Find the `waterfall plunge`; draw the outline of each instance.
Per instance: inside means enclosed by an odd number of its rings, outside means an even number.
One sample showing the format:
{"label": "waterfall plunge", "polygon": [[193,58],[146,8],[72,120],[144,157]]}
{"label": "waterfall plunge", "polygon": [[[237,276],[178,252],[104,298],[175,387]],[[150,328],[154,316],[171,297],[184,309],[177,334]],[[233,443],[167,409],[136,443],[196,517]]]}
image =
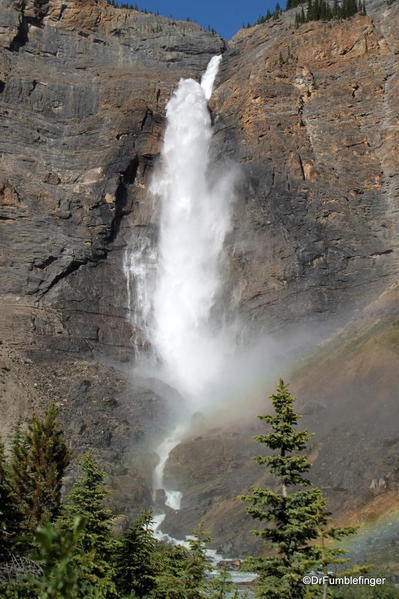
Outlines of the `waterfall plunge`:
{"label": "waterfall plunge", "polygon": [[[221,261],[225,236],[231,226],[230,207],[233,195],[234,177],[228,173],[221,175],[212,183],[209,174],[212,127],[207,105],[222,56],[215,56],[210,62],[200,84],[191,79],[181,80],[166,108],[167,122],[160,166],[152,181],[151,193],[160,200],[160,232],[157,276],[154,288],[152,334],[152,342],[162,362],[166,376],[185,398],[192,411],[201,407],[207,387],[213,383],[223,368],[227,345],[221,323],[212,323],[212,311],[221,289]],[[154,489],[164,488],[167,507],[180,510],[181,492],[165,489],[163,481],[164,468],[171,450],[179,443],[184,429],[183,423],[156,449],[160,459],[154,473]]]}
{"label": "waterfall plunge", "polygon": [[[202,408],[212,400],[210,391],[221,375],[232,346],[223,324],[223,311],[219,308],[214,314],[222,289],[222,263],[224,239],[231,226],[231,206],[234,194],[235,172],[216,172],[211,163],[210,148],[212,136],[212,125],[207,105],[222,57],[217,55],[210,60],[200,84],[191,79],[181,80],[166,107],[167,124],[161,158],[152,180],[150,191],[160,206],[159,245],[155,252],[146,238],[139,243],[139,247],[129,249],[125,258],[129,306],[132,323],[145,331],[161,363],[158,375],[177,389],[185,400],[189,413]],[[180,509],[182,492],[164,489],[164,469],[170,452],[180,442],[187,424],[182,422],[156,449],[160,460],[154,472],[153,488],[165,490],[165,505],[176,510]],[[158,514],[154,520],[154,527],[160,539],[166,536],[159,530],[166,514]]]}
{"label": "waterfall plunge", "polygon": [[221,261],[225,236],[231,225],[230,208],[233,194],[234,176],[228,172],[221,175],[210,181],[210,146],[212,135],[211,121],[207,105],[221,58],[217,56],[212,58],[200,84],[191,79],[181,80],[167,106],[167,124],[160,166],[152,182],[151,191],[160,201],[160,231],[158,269],[153,298],[153,316],[151,340],[162,362],[167,379],[183,396],[193,409],[201,408],[204,401],[207,387],[215,381],[222,370],[228,347],[222,323],[212,321],[212,312],[221,289]]}

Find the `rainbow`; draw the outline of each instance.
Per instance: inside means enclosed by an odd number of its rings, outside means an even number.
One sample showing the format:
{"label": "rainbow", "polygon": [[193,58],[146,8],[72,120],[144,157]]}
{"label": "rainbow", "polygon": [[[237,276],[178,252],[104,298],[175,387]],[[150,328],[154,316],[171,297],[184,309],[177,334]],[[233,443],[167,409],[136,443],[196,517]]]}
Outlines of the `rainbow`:
{"label": "rainbow", "polygon": [[397,546],[399,535],[399,505],[391,507],[388,511],[382,514],[371,513],[361,526],[356,534],[347,538],[342,545],[347,551],[349,557],[356,561],[362,561],[366,560],[378,566],[378,556],[382,557],[382,565],[389,566],[389,561],[398,563],[399,549]]}

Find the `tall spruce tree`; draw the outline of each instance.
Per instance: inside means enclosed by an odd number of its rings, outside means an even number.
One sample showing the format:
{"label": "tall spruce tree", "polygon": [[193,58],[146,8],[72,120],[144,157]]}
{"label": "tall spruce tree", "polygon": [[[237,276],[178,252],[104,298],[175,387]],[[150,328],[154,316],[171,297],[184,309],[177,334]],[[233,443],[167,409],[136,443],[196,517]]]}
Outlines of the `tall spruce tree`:
{"label": "tall spruce tree", "polygon": [[206,548],[211,538],[204,532],[202,523],[193,534],[189,541],[189,550],[181,546],[174,546],[159,544],[158,552],[159,566],[159,572],[156,579],[156,587],[149,596],[153,599],[208,599],[212,596],[213,586],[207,576],[208,565],[206,558]]}
{"label": "tall spruce tree", "polygon": [[156,579],[159,569],[158,561],[155,554],[156,546],[157,542],[153,536],[152,525],[152,512],[149,510],[143,512],[139,517],[122,536],[116,555],[115,564],[117,589],[125,596],[132,594],[139,598],[143,598],[148,597],[155,587],[156,583]]}
{"label": "tall spruce tree", "polygon": [[227,568],[227,564],[219,569],[218,574],[210,579],[209,584],[209,595],[210,599],[239,599],[240,594],[237,587],[232,581],[231,576]]}
{"label": "tall spruce tree", "polygon": [[272,455],[255,457],[259,464],[267,467],[278,483],[278,489],[253,488],[251,493],[241,498],[252,505],[246,509],[250,515],[265,525],[254,533],[273,545],[273,555],[268,558],[252,559],[252,565],[259,574],[259,597],[270,599],[303,599],[306,589],[302,582],[302,577],[307,571],[314,555],[311,545],[317,538],[320,530],[327,522],[325,501],[320,490],[312,488],[305,475],[311,466],[306,455],[301,455],[312,435],[305,430],[301,431],[295,430],[300,416],[292,409],[295,399],[290,393],[286,384],[280,379],[276,392],[270,396],[275,410],[275,415],[263,415],[258,418],[271,426],[271,433],[257,435],[255,439],[273,451]]}
{"label": "tall spruce tree", "polygon": [[112,561],[116,549],[117,543],[112,534],[111,528],[113,516],[112,512],[104,504],[105,498],[109,493],[104,484],[105,474],[99,467],[91,454],[86,454],[79,463],[82,474],[77,480],[63,503],[61,515],[59,519],[61,526],[64,530],[71,530],[77,517],[84,521],[84,526],[76,543],[76,561],[80,574],[78,585],[77,599],[110,599],[116,597],[116,589],[114,581],[115,572]]}
{"label": "tall spruce tree", "polygon": [[207,596],[207,587],[206,574],[207,570],[206,553],[207,547],[211,540],[210,536],[204,529],[203,523],[201,522],[189,540],[190,554],[186,569],[186,575],[187,585],[191,592],[193,599],[199,598]]}
{"label": "tall spruce tree", "polygon": [[34,413],[25,430],[20,421],[16,426],[12,441],[11,452],[12,456],[11,460],[12,482],[18,504],[25,515],[24,524],[27,530],[33,531],[38,525],[45,524],[58,515],[61,498],[62,481],[65,469],[69,463],[70,457],[58,419],[55,405],[52,401],[42,419]]}
{"label": "tall spruce tree", "polygon": [[160,542],[157,548],[157,559],[159,566],[159,570],[156,579],[156,586],[149,596],[152,599],[181,599],[181,597],[190,597],[187,593],[187,588],[185,576],[187,561],[189,558],[189,553],[187,549],[179,545],[173,546],[166,543]]}
{"label": "tall spruce tree", "polygon": [[[247,509],[252,517],[264,523],[264,527],[253,532],[271,543],[273,552],[270,558],[251,559],[252,566],[259,574],[258,596],[266,599],[307,599],[320,596],[320,588],[313,589],[305,586],[302,581],[303,576],[313,568],[323,574],[327,574],[331,566],[341,566],[348,561],[343,550],[336,546],[337,542],[357,531],[352,527],[326,527],[330,518],[325,499],[319,489],[312,487],[310,481],[305,476],[311,466],[307,456],[303,453],[312,435],[305,430],[299,431],[296,427],[301,416],[295,412],[293,406],[295,399],[290,393],[286,384],[280,380],[275,393],[270,396],[276,415],[263,415],[258,418],[270,425],[271,431],[265,434],[256,435],[254,439],[268,447],[272,454],[253,458],[260,464],[267,467],[277,483],[276,490],[257,488],[241,499],[251,504]],[[344,573],[359,573],[368,568],[360,565]],[[327,597],[327,584],[323,584],[322,593],[323,599]],[[332,546],[329,541],[336,542]]]}

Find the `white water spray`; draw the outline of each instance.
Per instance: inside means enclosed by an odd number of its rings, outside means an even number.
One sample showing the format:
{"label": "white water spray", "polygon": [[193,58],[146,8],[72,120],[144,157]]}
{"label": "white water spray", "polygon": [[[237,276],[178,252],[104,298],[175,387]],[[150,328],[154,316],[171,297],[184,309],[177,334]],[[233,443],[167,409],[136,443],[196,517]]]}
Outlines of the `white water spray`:
{"label": "white water spray", "polygon": [[165,489],[163,478],[164,478],[164,469],[170,453],[180,442],[182,430],[178,427],[174,432],[163,441],[158,447],[156,451],[160,459],[154,471],[153,480],[154,495],[160,489],[164,490],[165,494],[165,505],[175,510],[179,510],[181,506],[182,493],[179,491]]}
{"label": "white water spray", "polygon": [[211,98],[214,82],[222,59],[221,55],[212,57],[209,63],[206,70],[201,79],[201,87],[207,101]]}
{"label": "white water spray", "polygon": [[[129,248],[125,261],[132,324],[148,336],[161,364],[160,376],[180,392],[185,400],[189,415],[204,407],[212,388],[222,373],[232,344],[227,339],[223,324],[223,311],[218,303],[221,298],[223,249],[225,237],[231,226],[231,208],[235,176],[235,172],[216,173],[211,163],[210,148],[212,136],[212,125],[207,103],[211,96],[214,83],[222,57],[216,56],[210,60],[200,84],[192,79],[181,80],[166,107],[167,124],[160,163],[153,177],[150,190],[160,207],[159,246],[155,253],[145,238],[134,248]],[[156,450],[160,460],[154,472],[153,482],[154,494],[161,489],[165,492],[165,505],[174,510],[180,510],[182,496],[181,492],[164,488],[164,468],[170,453],[182,440],[185,426],[180,425]],[[160,539],[166,536],[160,530],[165,514],[155,516],[154,529]]]}
{"label": "white water spray", "polygon": [[230,209],[233,193],[234,177],[229,173],[222,174],[212,182],[210,178],[210,146],[212,135],[211,120],[207,105],[221,58],[217,56],[211,60],[200,84],[191,79],[181,80],[166,109],[167,123],[160,167],[151,185],[151,192],[161,201],[158,275],[154,292],[152,341],[163,364],[168,381],[183,395],[193,408],[200,408],[208,386],[214,382],[222,371],[228,346],[221,323],[212,322],[213,313],[222,285],[221,262],[224,240],[231,224]]}
{"label": "white water spray", "polygon": [[[226,172],[212,182],[210,176],[210,147],[212,136],[211,120],[207,105],[222,56],[215,56],[210,62],[200,84],[191,79],[181,80],[167,106],[167,124],[160,166],[152,182],[151,191],[160,201],[160,228],[158,273],[154,290],[152,333],[152,342],[162,362],[166,378],[186,399],[191,412],[201,407],[207,388],[214,383],[223,368],[228,344],[224,335],[222,323],[212,322],[214,308],[221,291],[222,278],[221,263],[224,240],[231,223],[230,211],[233,194],[234,176]],[[158,447],[159,462],[154,473],[154,490],[163,489],[166,497],[165,505],[175,510],[180,509],[182,494],[178,491],[166,489],[163,480],[164,468],[171,451],[181,440],[184,429],[180,427]],[[161,535],[160,526],[163,520],[161,515],[157,533]]]}
{"label": "white water spray", "polygon": [[157,250],[153,247],[152,240],[144,234],[140,234],[136,237],[134,246],[129,246],[124,256],[124,261],[123,265],[127,284],[127,294],[128,316],[134,330],[133,345],[134,351],[138,356],[140,344],[137,339],[138,332],[143,337],[148,334],[148,325],[151,315],[151,297],[154,275],[157,268]]}

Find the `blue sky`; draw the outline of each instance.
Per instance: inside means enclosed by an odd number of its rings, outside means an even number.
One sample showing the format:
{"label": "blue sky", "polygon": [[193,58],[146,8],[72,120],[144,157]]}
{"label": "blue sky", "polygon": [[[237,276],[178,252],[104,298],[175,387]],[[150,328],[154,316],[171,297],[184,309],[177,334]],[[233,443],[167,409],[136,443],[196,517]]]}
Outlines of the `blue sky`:
{"label": "blue sky", "polygon": [[[267,8],[273,9],[275,5],[275,0],[251,0],[247,2],[240,0],[198,0],[194,1],[180,0],[123,0],[129,2],[129,4],[136,4],[142,9],[147,9],[154,12],[158,11],[160,15],[167,16],[171,16],[177,19],[184,19],[188,17],[193,21],[198,23],[206,28],[209,25],[215,29],[224,39],[229,39],[242,27],[243,23],[254,23],[260,15],[265,15]],[[285,8],[285,0],[279,3]]]}

